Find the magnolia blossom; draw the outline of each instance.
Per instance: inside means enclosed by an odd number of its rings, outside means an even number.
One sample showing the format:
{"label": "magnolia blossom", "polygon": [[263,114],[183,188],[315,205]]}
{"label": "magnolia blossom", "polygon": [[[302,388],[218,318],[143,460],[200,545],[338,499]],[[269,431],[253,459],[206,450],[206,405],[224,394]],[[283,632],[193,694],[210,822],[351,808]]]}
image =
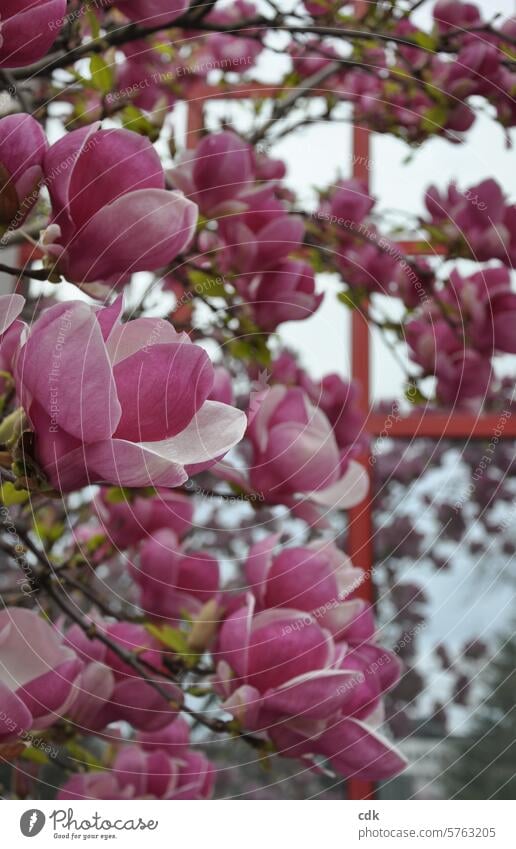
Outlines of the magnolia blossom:
{"label": "magnolia blossom", "polygon": [[194,509],[192,498],[177,492],[159,488],[152,496],[136,493],[129,497],[125,491],[102,489],[94,504],[106,535],[111,543],[116,547],[123,550],[135,545],[141,540],[151,536],[161,528],[171,529],[180,540],[192,527]]}
{"label": "magnolia blossom", "polygon": [[226,697],[224,706],[245,728],[267,735],[284,756],[310,758],[319,754],[328,758],[334,769],[343,775],[374,779],[388,778],[404,768],[406,762],[374,728],[379,715],[380,697],[399,677],[399,665],[394,655],[368,643],[366,651],[349,649],[346,644],[336,644],[328,631],[319,624],[313,615],[290,608],[276,608],[254,613],[254,599],[249,599],[244,607],[231,614],[222,625],[217,652],[217,690]]}
{"label": "magnolia blossom", "polygon": [[245,414],[230,406],[207,400],[213,385],[213,367],[206,353],[163,319],[141,318],[122,325],[119,320],[122,307],[121,297],[110,307],[98,308],[76,301],[57,304],[44,312],[26,333],[16,364],[16,383],[18,395],[33,428],[36,459],[53,486],[63,492],[73,491],[89,483],[105,483],[131,487],[159,486],[174,487],[183,484],[191,473],[207,468],[241,439],[246,425]]}
{"label": "magnolia blossom", "polygon": [[336,638],[350,640],[354,636],[359,639],[373,636],[371,611],[363,600],[349,597],[361,585],[363,578],[362,570],[354,568],[348,557],[331,543],[315,542],[307,546],[291,547],[276,551],[279,539],[277,534],[255,543],[251,548],[245,565],[245,572],[249,588],[255,597],[258,610],[280,607],[301,610],[314,615],[322,627],[327,628]]}
{"label": "magnolia blossom", "polygon": [[332,236],[336,243],[335,260],[347,285],[369,291],[376,291],[387,293],[396,275],[398,251],[388,240],[380,236],[376,227],[367,218],[374,205],[375,201],[361,180],[352,179],[345,181],[340,181],[322,203],[316,217],[325,229],[330,225]]}
{"label": "magnolia blossom", "polygon": [[41,617],[34,611],[15,608],[6,608],[0,612],[0,742],[12,740],[33,729],[41,730],[49,726],[69,709],[77,695],[75,687],[83,665],[73,650],[62,643],[57,632]]}
{"label": "magnolia blossom", "polygon": [[[509,269],[500,266],[487,268],[465,278],[456,269],[451,272],[445,288],[438,294],[441,304],[440,309],[432,302],[406,325],[406,337],[413,359],[423,368],[424,372],[437,378],[437,394],[440,400],[447,404],[481,398],[487,393],[492,377],[491,357],[497,352],[516,353],[516,344],[513,330],[516,313],[516,295],[512,290]],[[441,315],[443,306],[446,310],[446,319]]]}
{"label": "magnolia blossom", "polygon": [[136,745],[127,745],[121,747],[116,756],[111,771],[92,772],[75,775],[68,780],[58,793],[58,799],[114,799],[127,800],[132,799],[195,800],[208,799],[212,796],[215,774],[214,767],[202,753],[188,749],[182,752],[180,757],[171,757],[167,752],[160,749],[147,751]]}
{"label": "magnolia blossom", "polygon": [[156,532],[153,537],[142,542],[139,552],[139,564],[132,564],[131,575],[140,589],[140,605],[145,612],[154,616],[177,619],[184,615],[194,615],[199,612],[205,603],[215,596],[219,588],[219,566],[217,560],[212,556],[203,552],[182,550],[176,535],[171,530],[163,529]]}
{"label": "magnolia blossom", "polygon": [[41,126],[32,116],[24,114],[6,116],[0,120],[0,181],[2,200],[0,206],[0,232],[5,229],[13,230],[21,226],[36,203],[39,196],[39,188],[43,173],[42,169],[44,156],[48,146],[46,138]]}
{"label": "magnolia blossom", "polygon": [[450,184],[445,192],[441,192],[434,186],[429,187],[425,199],[426,206],[431,218],[430,224],[433,229],[438,228],[439,236],[455,250],[466,256],[471,256],[479,262],[497,258],[509,265],[516,263],[516,205],[508,203],[499,184],[494,179],[487,179],[463,191],[459,190],[454,183]]}
{"label": "magnolia blossom", "polygon": [[301,388],[288,388],[281,386],[272,386],[268,391],[249,425],[248,436],[253,448],[253,455],[250,468],[250,479],[252,487],[270,500],[282,503],[291,501],[294,495],[300,495],[324,507],[346,509],[360,502],[365,496],[368,486],[367,474],[361,466],[353,460],[349,461],[346,451],[340,451],[330,423],[322,410],[313,405]]}
{"label": "magnolia blossom", "polygon": [[218,225],[219,243],[214,245],[221,251],[216,254],[218,262],[223,270],[234,269],[242,273],[258,273],[277,267],[290,253],[298,248],[304,236],[304,225],[300,216],[289,214],[284,202],[275,196],[275,186],[266,183],[263,187],[240,197],[240,209],[222,218]]}
{"label": "magnolia blossom", "polygon": [[176,78],[177,68],[175,63],[164,64],[159,53],[148,49],[146,45],[136,42],[137,47],[132,43],[127,47],[134,48],[134,54],[126,49],[127,58],[117,69],[117,79],[116,90],[108,95],[107,99],[110,104],[118,104],[129,100],[136,106],[151,113],[159,109],[171,108],[176,100],[171,81]]}
{"label": "magnolia blossom", "polygon": [[253,161],[251,147],[230,130],[206,136],[198,145],[194,152],[185,151],[170,176],[175,186],[180,189],[196,203],[204,214],[213,217],[241,209],[243,205],[239,201],[239,196],[251,187],[254,176]]}
{"label": "magnolia blossom", "polygon": [[97,124],[70,133],[51,146],[45,157],[44,168],[52,203],[52,220],[43,237],[44,248],[55,262],[57,270],[74,282],[100,281],[122,283],[134,272],[154,270],[166,265],[186,247],[192,238],[197,218],[197,207],[179,193],[165,190],[165,177],[159,157],[147,138],[126,130],[101,130]]}
{"label": "magnolia blossom", "polygon": [[[200,74],[205,74],[214,66],[227,72],[231,70],[241,72],[250,68],[255,62],[263,47],[258,39],[241,37],[235,38],[230,31],[222,32],[204,33],[198,51],[195,55],[195,66]],[[207,23],[229,29],[232,24],[237,24],[244,20],[252,20],[258,16],[259,12],[255,4],[246,0],[236,0],[221,7],[219,3],[204,17]],[[258,30],[249,28],[245,34],[253,35]]]}
{"label": "magnolia blossom", "polygon": [[185,12],[188,7],[188,0],[111,0],[116,7],[132,20],[148,27],[171,24],[181,15]]}
{"label": "magnolia blossom", "polygon": [[480,25],[481,21],[481,16],[478,8],[475,4],[468,2],[462,2],[462,0],[438,0],[433,9],[433,16],[438,28],[441,32],[445,32],[456,29],[465,29]]}
{"label": "magnolia blossom", "polygon": [[16,68],[31,64],[45,56],[58,36],[66,14],[66,0],[3,0],[0,12],[0,68]]}
{"label": "magnolia blossom", "polygon": [[[162,728],[168,724],[182,705],[182,691],[175,685],[155,677],[167,694],[167,699],[99,639],[90,639],[78,625],[73,625],[66,631],[65,639],[84,663],[84,669],[75,686],[76,699],[68,714],[77,726],[91,732],[101,730],[111,723],[123,720],[140,730],[151,731]],[[94,626],[126,652],[137,652],[139,659],[158,670],[162,669],[160,645],[142,626],[125,622],[110,624],[95,619]]]}
{"label": "magnolia blossom", "polygon": [[268,332],[273,332],[278,325],[286,321],[299,321],[310,317],[319,307],[323,298],[323,293],[316,294],[314,270],[308,264],[298,260],[283,260],[275,268],[254,277],[249,281],[244,278],[235,284],[250,307],[253,319],[260,328]]}

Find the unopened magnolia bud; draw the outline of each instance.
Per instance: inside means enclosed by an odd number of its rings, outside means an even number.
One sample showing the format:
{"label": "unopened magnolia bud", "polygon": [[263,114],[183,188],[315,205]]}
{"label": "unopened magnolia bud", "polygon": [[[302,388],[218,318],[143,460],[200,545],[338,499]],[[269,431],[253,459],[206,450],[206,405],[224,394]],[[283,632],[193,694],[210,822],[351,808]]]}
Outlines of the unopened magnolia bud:
{"label": "unopened magnolia bud", "polygon": [[197,618],[194,623],[187,640],[188,647],[192,652],[201,653],[208,648],[214,637],[220,622],[219,608],[216,599],[211,599],[202,608]]}

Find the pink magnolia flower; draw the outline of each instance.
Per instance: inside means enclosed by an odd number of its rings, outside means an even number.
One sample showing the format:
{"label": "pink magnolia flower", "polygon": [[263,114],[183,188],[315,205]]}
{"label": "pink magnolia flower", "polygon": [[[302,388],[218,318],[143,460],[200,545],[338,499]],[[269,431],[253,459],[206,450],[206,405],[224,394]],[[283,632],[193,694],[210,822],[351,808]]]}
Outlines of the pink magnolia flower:
{"label": "pink magnolia flower", "polygon": [[[168,694],[168,700],[140,676],[138,672],[119,658],[115,652],[98,639],[89,639],[78,625],[73,625],[66,631],[65,641],[84,662],[84,670],[76,685],[76,700],[67,714],[76,725],[89,731],[101,730],[111,723],[124,720],[139,730],[150,731],[166,727],[182,706],[182,692],[178,687],[156,675],[155,679]],[[143,626],[125,622],[107,624],[95,619],[94,626],[127,652],[137,652],[140,659],[158,670],[162,667],[160,646]]]}
{"label": "pink magnolia flower", "polygon": [[[200,50],[194,54],[195,58],[194,66],[198,68],[200,74],[206,75],[212,67],[225,71],[243,72],[250,69],[263,49],[259,41],[253,38],[235,37],[229,32],[215,32],[204,34],[200,44]],[[220,8],[218,4],[204,19],[211,25],[218,25],[222,28],[228,28],[233,24],[238,24],[245,20],[252,20],[260,16],[256,4],[243,0],[235,0],[231,4],[227,4]],[[251,35],[257,30],[248,29],[245,33]]]}
{"label": "pink magnolia flower", "polygon": [[163,529],[156,532],[152,538],[143,541],[140,547],[139,565],[133,564],[131,570],[132,577],[140,589],[140,606],[145,612],[157,617],[180,620],[185,614],[195,616],[208,601],[216,595],[219,589],[219,564],[215,558],[202,552],[182,550],[175,534],[171,530]]}
{"label": "pink magnolia flower", "polygon": [[145,799],[190,800],[209,799],[212,795],[215,776],[214,767],[202,753],[188,749],[176,758],[161,749],[147,751],[136,745],[126,745],[121,747],[115,758],[111,772],[91,772],[73,776],[67,781],[58,794],[58,799]]}
{"label": "pink magnolia flower", "polygon": [[450,184],[445,192],[441,192],[433,185],[427,191],[425,201],[433,227],[438,227],[443,239],[450,243],[455,250],[466,256],[473,256],[478,262],[497,258],[509,265],[513,264],[516,256],[516,206],[508,204],[501,188],[495,180],[488,179],[461,192],[454,183]]}
{"label": "pink magnolia flower", "polygon": [[444,32],[455,29],[466,29],[471,27],[478,26],[481,22],[481,17],[479,9],[475,4],[458,0],[438,0],[433,9],[433,17],[439,31]]}
{"label": "pink magnolia flower", "polygon": [[271,158],[258,150],[254,149],[253,151],[255,162],[255,166],[256,179],[259,181],[275,181],[282,180],[286,174],[286,165],[282,160]]}
{"label": "pink magnolia flower", "polygon": [[225,214],[234,209],[240,209],[239,196],[250,188],[254,177],[252,151],[249,145],[231,131],[225,131],[208,135],[198,145],[195,151],[185,151],[170,175],[175,186],[180,189],[198,205],[203,214],[213,217]]}
{"label": "pink magnolia flower", "polygon": [[368,486],[367,474],[361,466],[353,460],[348,461],[347,452],[341,452],[329,421],[321,409],[315,407],[301,388],[288,388],[276,385],[269,390],[248,428],[248,435],[253,448],[253,456],[250,468],[250,480],[254,489],[264,494],[267,499],[282,503],[291,501],[294,495],[301,495],[321,506],[346,509],[360,502],[365,496]]}
{"label": "pink magnolia flower", "polygon": [[[217,689],[226,699],[223,706],[247,729],[267,735],[284,756],[310,758],[319,754],[327,757],[334,768],[342,774],[378,779],[394,775],[406,766],[404,760],[373,728],[378,708],[380,695],[398,679],[399,669],[395,656],[368,644],[367,651],[359,655],[344,644],[337,646],[328,631],[320,626],[313,615],[292,609],[274,608],[255,613],[253,600],[249,599],[246,605],[229,616],[221,628],[217,653]],[[385,664],[378,664],[381,655],[385,655]],[[379,675],[378,669],[386,665]]]}
{"label": "pink magnolia flower", "polygon": [[188,0],[112,0],[113,4],[130,19],[143,25],[149,27],[160,25],[167,25],[172,23],[185,12],[189,5]]}
{"label": "pink magnolia flower", "polygon": [[117,76],[116,91],[107,95],[106,100],[108,104],[118,106],[128,100],[140,109],[150,112],[158,109],[163,116],[178,98],[172,87],[176,78],[177,67],[171,63],[165,64],[158,64],[159,60],[153,61],[154,57],[144,47],[145,53],[127,56],[125,61],[117,70]]}
{"label": "pink magnolia flower", "polygon": [[[338,182],[332,190],[330,197],[321,206],[321,211],[324,216],[329,218],[331,222],[343,227],[347,224],[348,231],[352,234],[354,225],[359,224],[368,216],[375,204],[375,199],[370,195],[364,182],[356,178]],[[346,228],[341,235],[346,236]]]}
{"label": "pink magnolia flower", "polygon": [[181,757],[187,750],[190,740],[190,727],[187,722],[182,716],[179,716],[166,726],[160,729],[152,731],[139,732],[136,737],[136,741],[145,751],[164,750],[172,757]]}
{"label": "pink magnolia flower", "polygon": [[348,557],[331,543],[313,543],[309,545],[284,548],[275,553],[279,535],[274,535],[257,542],[250,548],[245,567],[245,572],[249,588],[255,597],[258,610],[277,607],[300,610],[313,615],[321,627],[328,629],[336,639],[350,640],[354,625],[356,631],[358,618],[361,625],[372,625],[372,614],[363,600],[350,598],[350,594],[361,585],[363,574],[361,570],[354,568]]}
{"label": "pink magnolia flower", "polygon": [[59,34],[66,11],[66,0],[3,0],[0,12],[0,68],[16,68],[31,64],[42,58],[49,50]]}
{"label": "pink magnolia flower", "polygon": [[[341,58],[334,46],[326,42],[324,46],[324,52],[321,54],[321,42],[315,37],[308,37],[302,45],[297,42],[290,44],[287,49],[288,54],[292,57],[294,71],[302,78],[310,77],[330,64],[334,60]],[[327,78],[324,83],[325,88],[336,90],[341,74],[337,73]]]}
{"label": "pink magnolia flower", "polygon": [[487,392],[492,376],[492,369],[490,361],[485,355],[467,346],[461,336],[459,329],[455,332],[443,318],[430,322],[420,319],[415,319],[406,326],[406,337],[413,359],[420,364],[427,375],[434,375],[437,379],[436,393],[441,402],[448,405],[483,397]]}
{"label": "pink magnolia flower", "polygon": [[39,196],[39,189],[43,174],[42,165],[48,142],[41,126],[31,115],[17,114],[0,119],[0,181],[2,200],[0,207],[0,233],[5,229],[13,230],[21,226],[34,206]]}
{"label": "pink magnolia flower", "polygon": [[124,550],[136,545],[139,541],[153,536],[155,532],[162,528],[171,529],[180,539],[191,529],[194,511],[192,498],[177,492],[159,488],[154,495],[135,494],[129,498],[125,492],[113,491],[102,489],[95,503],[96,509],[107,537],[116,548]]}
{"label": "pink magnolia flower", "polygon": [[278,325],[286,321],[299,321],[310,317],[319,307],[324,297],[323,293],[317,294],[314,272],[310,265],[302,261],[285,259],[274,268],[254,277],[249,281],[243,278],[236,282],[236,286],[251,309],[253,319],[260,328],[267,332],[273,332]]}
{"label": "pink magnolia flower", "polygon": [[360,386],[355,381],[349,382],[343,380],[338,374],[333,373],[324,376],[316,390],[316,394],[311,394],[312,401],[324,412],[330,423],[340,449],[345,449],[350,457],[363,451],[367,447],[368,439],[365,429],[365,415],[359,404],[361,392]]}
{"label": "pink magnolia flower", "polygon": [[231,376],[227,369],[223,366],[216,366],[214,370],[214,382],[212,390],[210,394],[210,400],[215,400],[227,404],[234,404],[235,398],[234,400],[233,384]]}
{"label": "pink magnolia flower", "polygon": [[185,482],[190,474],[208,467],[241,439],[246,425],[245,414],[230,406],[207,400],[213,385],[213,367],[206,353],[163,319],[141,318],[122,325],[119,321],[122,303],[121,297],[111,307],[99,308],[76,301],[60,303],[45,311],[27,332],[16,366],[16,382],[18,394],[34,431],[36,459],[54,487],[65,493],[95,482],[132,487],[158,486],[175,487]]}
{"label": "pink magnolia flower", "polygon": [[267,183],[264,187],[240,197],[241,209],[218,220],[221,254],[216,256],[223,270],[234,269],[242,273],[259,273],[275,267],[300,245],[304,234],[304,224],[299,216],[289,214],[284,203],[274,195],[274,187]]}
{"label": "pink magnolia flower", "polygon": [[[336,261],[345,281],[349,286],[361,289],[365,292],[379,292],[383,294],[392,294],[393,285],[398,273],[398,249],[386,239],[379,237],[379,244],[372,244],[357,238],[351,246],[339,249],[336,257]],[[370,235],[376,233],[375,228],[371,226],[369,230]]]}
{"label": "pink magnolia flower", "polygon": [[468,277],[464,277],[455,269],[451,272],[444,300],[455,307],[461,322],[470,325],[467,332],[474,347],[486,355],[491,355],[495,352],[516,353],[516,336],[514,332],[516,317],[516,293],[512,292],[510,271],[506,268],[498,266],[486,268]]}
{"label": "pink magnolia flower", "polygon": [[160,159],[148,139],[126,130],[100,130],[98,124],[73,131],[61,139],[48,150],[44,162],[45,175],[51,196],[53,217],[43,239],[47,253],[55,259],[58,270],[72,281],[89,282],[100,280],[122,284],[133,272],[154,270],[166,265],[186,247],[192,238],[197,218],[197,207],[179,193],[165,190],[165,178]]}
{"label": "pink magnolia flower", "polygon": [[82,664],[73,650],[62,643],[56,631],[43,619],[33,611],[15,608],[6,608],[0,612],[0,742],[9,741],[33,729],[40,730],[46,728],[67,712],[76,695],[74,686],[81,672]]}

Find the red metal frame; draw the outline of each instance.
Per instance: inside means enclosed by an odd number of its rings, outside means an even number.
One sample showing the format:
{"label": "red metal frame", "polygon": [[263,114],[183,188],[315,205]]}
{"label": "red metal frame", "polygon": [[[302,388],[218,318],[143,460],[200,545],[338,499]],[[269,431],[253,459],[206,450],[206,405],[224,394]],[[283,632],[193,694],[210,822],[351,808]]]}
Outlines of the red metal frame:
{"label": "red metal frame", "polygon": [[[490,437],[499,425],[499,414],[477,414],[460,411],[439,412],[420,410],[390,423],[389,438],[409,438],[424,437],[436,439],[451,438],[466,440]],[[351,315],[351,376],[361,387],[361,403],[366,419],[367,432],[373,437],[381,434],[385,427],[385,417],[370,411],[373,401],[371,397],[371,340],[367,308],[354,310]],[[349,513],[348,552],[354,564],[363,569],[366,574],[359,591],[361,597],[374,604],[375,590],[372,575],[374,563],[373,540],[373,494],[371,488],[368,497]],[[204,127],[204,106],[209,100],[251,99],[272,96],[278,91],[278,87],[249,82],[237,85],[227,90],[219,90],[202,83],[193,91],[188,103],[187,147],[195,146]],[[352,176],[361,180],[368,190],[370,186],[371,162],[371,132],[364,127],[354,125],[352,141]],[[399,241],[399,247],[404,256],[434,256],[444,253],[444,249],[424,241]],[[375,783],[351,777],[347,782],[347,797],[354,800],[375,799]],[[501,439],[516,439],[516,419],[505,422]],[[358,18],[374,0],[355,0]],[[370,470],[369,455],[360,458],[366,469]],[[317,96],[316,90],[310,96]]]}

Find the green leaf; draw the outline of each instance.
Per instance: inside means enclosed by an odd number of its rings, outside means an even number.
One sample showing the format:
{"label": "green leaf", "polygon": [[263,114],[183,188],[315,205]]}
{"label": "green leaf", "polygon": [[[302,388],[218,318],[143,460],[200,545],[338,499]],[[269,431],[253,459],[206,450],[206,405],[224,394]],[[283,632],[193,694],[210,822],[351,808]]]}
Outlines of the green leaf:
{"label": "green leaf", "polygon": [[39,765],[47,765],[49,762],[49,758],[47,754],[38,748],[33,746],[29,746],[22,752],[21,757],[26,760]]}
{"label": "green leaf", "polygon": [[438,44],[437,38],[432,34],[421,31],[412,35],[411,40],[418,46],[430,51],[436,51]]}
{"label": "green leaf", "polygon": [[113,87],[113,74],[111,69],[102,56],[95,54],[90,58],[90,69],[91,81],[95,89],[101,92],[105,95],[109,93]]}
{"label": "green leaf", "polygon": [[421,126],[424,131],[430,134],[439,132],[446,124],[449,111],[447,105],[440,105],[440,104],[432,107],[426,111],[422,119]]}
{"label": "green leaf", "polygon": [[112,504],[116,504],[123,503],[130,500],[131,496],[131,491],[127,489],[119,487],[110,487],[107,491],[105,495],[105,499],[108,503]]}
{"label": "green leaf", "polygon": [[67,743],[66,748],[71,757],[84,764],[86,764],[90,767],[96,769],[103,769],[103,764],[86,748],[75,741],[72,740]]}
{"label": "green leaf", "polygon": [[409,402],[415,406],[425,403],[428,403],[429,400],[421,391],[415,384],[409,384],[405,391],[405,396]]}
{"label": "green leaf", "polygon": [[349,290],[337,293],[337,299],[349,309],[356,309],[360,308],[363,302],[365,295],[361,290],[357,289]]}
{"label": "green leaf", "polygon": [[167,625],[159,627],[152,624],[146,624],[147,631],[166,647],[179,654],[189,655],[190,654],[185,633],[178,629],[175,629]]}
{"label": "green leaf", "polygon": [[100,25],[99,20],[92,10],[87,10],[86,13],[86,17],[91,34],[93,39],[97,39],[100,34]]}
{"label": "green leaf", "polygon": [[194,289],[197,293],[213,297],[224,297],[227,295],[224,283],[224,278],[210,275],[203,271],[195,270],[189,270],[188,275],[190,281],[193,285]]}
{"label": "green leaf", "polygon": [[0,497],[3,504],[8,507],[13,505],[17,505],[26,503],[30,496],[29,492],[25,490],[18,490],[12,482],[3,482],[0,487]]}
{"label": "green leaf", "polygon": [[34,521],[34,530],[38,536],[42,543],[54,543],[61,538],[65,530],[65,526],[61,523],[46,524],[42,522]]}
{"label": "green leaf", "polygon": [[122,121],[124,128],[128,129],[141,135],[148,137],[150,141],[155,142],[159,137],[160,133],[160,129],[156,126],[134,105],[130,104],[125,107],[121,113]]}

